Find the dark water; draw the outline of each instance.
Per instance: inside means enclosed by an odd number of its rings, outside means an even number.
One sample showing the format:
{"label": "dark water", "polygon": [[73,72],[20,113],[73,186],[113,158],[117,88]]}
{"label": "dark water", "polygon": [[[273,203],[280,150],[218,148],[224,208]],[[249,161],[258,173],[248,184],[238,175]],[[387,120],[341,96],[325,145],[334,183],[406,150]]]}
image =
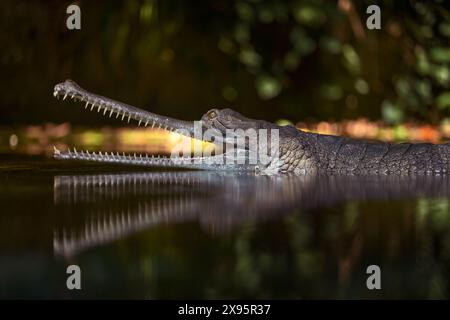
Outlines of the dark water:
{"label": "dark water", "polygon": [[[445,177],[407,177],[271,176],[237,175],[209,172],[143,170],[136,168],[62,162],[37,157],[2,155],[0,159],[0,298],[336,298],[449,298],[450,242],[450,180]],[[66,267],[72,264],[80,265],[82,291],[69,291],[66,287]],[[366,286],[366,267],[374,264],[381,267],[381,290],[368,290]]]}

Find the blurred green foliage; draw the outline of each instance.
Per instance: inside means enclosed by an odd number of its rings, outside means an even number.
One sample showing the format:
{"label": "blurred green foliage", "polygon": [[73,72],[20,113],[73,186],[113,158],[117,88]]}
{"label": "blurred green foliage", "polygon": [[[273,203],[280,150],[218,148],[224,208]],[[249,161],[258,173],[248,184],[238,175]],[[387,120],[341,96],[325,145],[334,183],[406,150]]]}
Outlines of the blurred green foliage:
{"label": "blurred green foliage", "polygon": [[296,121],[310,118],[332,120],[364,116],[396,123],[412,118],[436,123],[450,114],[450,11],[444,0],[426,1],[378,1],[382,17],[381,30],[369,30],[365,27],[367,6],[373,1],[293,0],[289,1],[261,0],[208,1],[154,0],[93,2],[79,1],[82,11],[82,30],[69,32],[65,27],[65,9],[68,3],[61,1],[37,1],[17,2],[9,0],[0,3],[1,44],[0,62],[3,72],[0,81],[3,88],[0,122],[6,124],[49,121],[68,121],[86,124],[105,121],[70,108],[62,115],[50,93],[54,84],[66,78],[72,78],[92,90],[157,112],[190,119],[196,118],[213,105],[232,107],[250,116],[272,120],[282,118]]}
{"label": "blurred green foliage", "polygon": [[[234,42],[241,61],[251,73],[255,74],[257,91],[261,99],[273,99],[291,86],[295,86],[296,77],[295,72],[304,68],[303,64],[314,61],[315,65],[311,72],[327,73],[327,79],[316,82],[309,94],[317,95],[319,108],[326,100],[333,101],[334,107],[345,102],[347,108],[357,108],[359,113],[365,113],[365,108],[378,105],[384,120],[398,124],[408,116],[434,121],[441,115],[446,115],[450,106],[450,46],[450,12],[443,1],[413,1],[396,5],[392,0],[380,3],[382,15],[382,30],[373,31],[365,30],[363,37],[359,39],[349,31],[349,20],[358,19],[364,29],[366,15],[364,9],[372,3],[365,1],[356,2],[340,1],[357,7],[355,13],[341,11],[337,2],[301,0],[285,2],[271,1],[241,0],[236,2],[236,9],[239,19],[236,23],[236,32],[226,42]],[[368,105],[366,97],[372,90],[374,94],[368,98],[379,101]],[[311,57],[319,55],[325,70]],[[264,27],[268,23],[271,29],[264,36]],[[357,101],[365,101],[363,106]]]}

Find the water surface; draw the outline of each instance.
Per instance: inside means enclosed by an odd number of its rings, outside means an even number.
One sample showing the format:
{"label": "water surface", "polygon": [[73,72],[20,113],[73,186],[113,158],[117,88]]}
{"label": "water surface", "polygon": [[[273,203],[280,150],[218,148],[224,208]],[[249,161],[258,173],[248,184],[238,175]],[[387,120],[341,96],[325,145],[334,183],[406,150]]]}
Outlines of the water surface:
{"label": "water surface", "polygon": [[[0,248],[0,297],[55,298],[378,298],[449,298],[450,234],[450,180],[444,176],[426,177],[289,176],[261,176],[212,172],[143,170],[139,168],[57,161],[36,156],[7,155],[0,155]],[[66,267],[71,264],[78,264],[82,271],[82,291],[69,291],[66,287]],[[366,268],[373,264],[379,265],[382,273],[382,290],[369,291],[366,286]]]}

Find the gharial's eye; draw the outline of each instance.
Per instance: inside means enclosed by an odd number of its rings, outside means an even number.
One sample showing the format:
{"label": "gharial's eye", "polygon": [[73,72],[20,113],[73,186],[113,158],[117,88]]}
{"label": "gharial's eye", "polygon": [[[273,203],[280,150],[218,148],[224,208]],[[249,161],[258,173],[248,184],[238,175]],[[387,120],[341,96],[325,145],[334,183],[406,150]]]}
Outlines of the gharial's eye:
{"label": "gharial's eye", "polygon": [[211,119],[216,118],[217,116],[217,115],[216,111],[211,111],[208,113],[208,117]]}

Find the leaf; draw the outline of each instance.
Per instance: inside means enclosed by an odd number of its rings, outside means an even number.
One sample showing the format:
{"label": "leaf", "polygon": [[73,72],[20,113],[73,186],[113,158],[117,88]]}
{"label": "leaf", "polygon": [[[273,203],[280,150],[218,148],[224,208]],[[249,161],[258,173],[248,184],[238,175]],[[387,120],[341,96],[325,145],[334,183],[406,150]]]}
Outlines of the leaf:
{"label": "leaf", "polygon": [[388,100],[384,100],[382,104],[382,115],[384,120],[389,123],[398,123],[402,121],[404,116],[403,112],[399,107],[398,105],[394,105],[393,103]]}
{"label": "leaf", "polygon": [[298,7],[297,7],[295,11],[294,12],[294,16],[297,21],[301,24],[314,27],[321,25],[326,21],[326,16],[320,8],[309,5],[303,5]]}
{"label": "leaf", "polygon": [[346,66],[349,71],[354,74],[359,74],[361,69],[361,65],[360,58],[358,54],[352,46],[348,44],[346,44],[342,47],[342,51],[345,63]]}
{"label": "leaf", "polygon": [[262,59],[260,55],[254,51],[249,49],[244,49],[246,50],[242,50],[239,56],[239,60],[244,64],[251,67],[259,67],[262,61]]}
{"label": "leaf", "polygon": [[279,81],[273,77],[269,76],[260,76],[256,81],[256,85],[257,91],[259,95],[262,99],[267,100],[271,99],[278,95],[281,91],[281,85]]}
{"label": "leaf", "polygon": [[450,108],[450,92],[445,92],[441,94],[436,98],[436,104],[439,109],[446,109]]}
{"label": "leaf", "polygon": [[450,62],[450,48],[436,47],[438,48],[432,48],[430,51],[430,55],[433,60],[437,62],[446,63]]}

